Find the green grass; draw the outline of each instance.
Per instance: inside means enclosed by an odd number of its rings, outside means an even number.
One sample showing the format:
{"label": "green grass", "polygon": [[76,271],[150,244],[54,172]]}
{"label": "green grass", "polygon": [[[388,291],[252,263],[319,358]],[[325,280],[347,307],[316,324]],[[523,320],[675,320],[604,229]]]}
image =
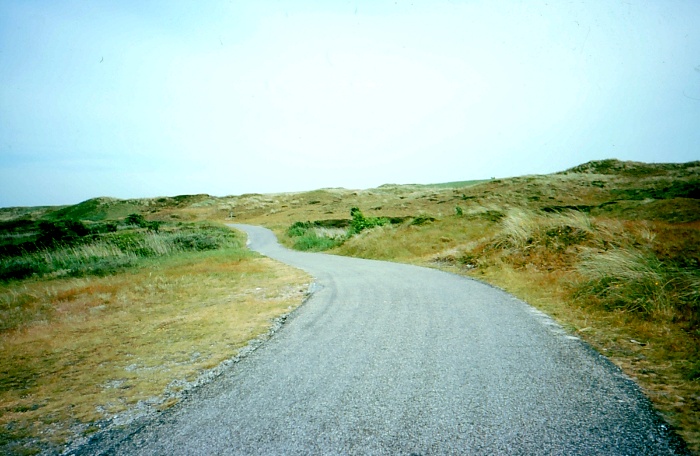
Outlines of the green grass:
{"label": "green grass", "polygon": [[344,242],[347,236],[347,228],[326,228],[322,223],[302,222],[296,222],[286,230],[287,237],[292,240],[292,247],[298,250],[305,251],[323,251],[331,249],[340,245]]}
{"label": "green grass", "polygon": [[401,222],[367,229],[330,248],[329,253],[418,264],[468,275],[504,288],[554,317],[565,327],[595,347],[637,381],[656,406],[696,453],[700,454],[700,244],[700,162],[667,165],[639,164],[613,160],[589,163],[563,173],[544,176],[528,176],[487,181],[468,187],[389,186],[365,191],[331,195],[315,194],[314,204],[291,204],[306,199],[300,195],[281,197],[266,210],[240,211],[242,221],[278,226],[291,219],[319,220],[346,214],[349,207],[364,207],[375,218],[403,217]]}
{"label": "green grass", "polygon": [[[203,195],[137,200],[98,199],[58,213],[95,230],[102,222],[117,222],[119,230],[109,242],[119,247],[123,256],[132,251],[141,267],[121,269],[113,276],[86,275],[77,279],[56,271],[29,280],[7,283],[11,288],[0,303],[10,319],[20,318],[33,323],[47,321],[47,309],[53,308],[31,284],[57,283],[70,280],[107,281],[116,276],[145,273],[150,266],[186,256],[218,251],[198,251],[157,256],[158,243],[145,244],[144,233],[129,233],[122,219],[133,213],[142,214],[144,221],[222,220],[265,225],[275,229],[283,243],[301,249],[404,262],[437,267],[493,283],[540,308],[603,353],[639,383],[652,401],[700,455],[700,314],[698,303],[700,260],[700,162],[677,164],[653,164],[603,160],[590,162],[556,174],[425,185],[388,185],[366,190],[324,189],[306,193],[256,194],[216,198]],[[18,252],[17,245],[28,239],[29,224],[53,219],[58,208],[13,208],[0,211],[0,220],[10,222],[0,243],[7,246],[5,252]],[[363,208],[365,219],[390,220],[386,224],[349,232],[353,221],[348,214],[352,207]],[[111,291],[98,288],[69,302],[87,300],[87,295],[106,300]],[[172,282],[154,284],[153,293],[177,286]],[[74,292],[56,291],[49,300],[69,296]],[[17,381],[32,382],[31,369]],[[173,225],[164,224],[160,230],[164,236]],[[24,317],[10,314],[23,308]],[[175,242],[163,240],[163,245],[175,247]],[[73,243],[61,248],[78,249]],[[183,243],[196,246],[196,239]],[[106,233],[96,233],[105,242]]]}
{"label": "green grass", "polygon": [[331,249],[343,243],[343,238],[336,238],[320,235],[314,230],[307,230],[304,234],[295,237],[293,247],[298,250],[305,251],[323,251]]}
{"label": "green grass", "polygon": [[119,232],[105,233],[98,236],[85,236],[72,241],[67,246],[60,243],[42,248],[30,243],[33,253],[0,257],[0,281],[22,279],[33,276],[38,277],[48,276],[55,277],[69,276],[74,277],[89,275],[108,275],[125,268],[137,265],[142,258],[165,256],[188,251],[216,250],[238,242],[229,228],[210,224],[188,225],[172,225],[167,231],[154,232],[141,229],[127,229]]}

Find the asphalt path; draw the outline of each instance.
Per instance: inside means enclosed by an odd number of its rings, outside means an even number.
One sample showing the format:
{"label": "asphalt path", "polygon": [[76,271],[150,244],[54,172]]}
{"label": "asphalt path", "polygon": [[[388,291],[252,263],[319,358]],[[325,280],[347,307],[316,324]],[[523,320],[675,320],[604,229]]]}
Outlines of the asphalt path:
{"label": "asphalt path", "polygon": [[669,432],[635,384],[608,361],[529,305],[502,291],[468,278],[421,267],[321,254],[294,252],[280,247],[271,231],[259,227],[232,225],[248,234],[250,249],[309,272],[315,277],[315,292],[270,340],[214,381],[196,390],[178,405],[150,419],[89,443],[73,454],[175,455],[224,454],[346,454],[402,455],[480,454],[529,455],[661,455],[686,454],[682,443]]}

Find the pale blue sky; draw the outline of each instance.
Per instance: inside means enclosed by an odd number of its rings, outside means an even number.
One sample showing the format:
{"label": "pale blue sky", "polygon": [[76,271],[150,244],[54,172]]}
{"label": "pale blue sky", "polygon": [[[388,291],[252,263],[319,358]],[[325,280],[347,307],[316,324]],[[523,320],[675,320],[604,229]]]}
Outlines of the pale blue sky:
{"label": "pale blue sky", "polygon": [[593,159],[614,158],[652,162],[684,162],[700,158],[700,1],[683,1],[387,1],[60,1],[4,0],[0,2],[0,206],[73,204],[99,195],[125,198],[200,193],[219,195],[309,190],[324,187],[368,188],[387,183],[425,183],[555,172]]}

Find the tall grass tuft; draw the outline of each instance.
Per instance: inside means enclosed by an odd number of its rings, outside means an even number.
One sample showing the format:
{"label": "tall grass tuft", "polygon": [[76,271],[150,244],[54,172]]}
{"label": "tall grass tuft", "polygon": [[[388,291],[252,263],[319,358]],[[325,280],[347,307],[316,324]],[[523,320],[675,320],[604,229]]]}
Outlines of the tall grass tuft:
{"label": "tall grass tuft", "polygon": [[503,248],[521,248],[531,244],[538,232],[544,218],[530,211],[519,208],[511,208],[501,222],[501,230],[497,237],[496,246]]}
{"label": "tall grass tuft", "polygon": [[594,298],[607,309],[621,309],[651,315],[668,317],[681,315],[685,318],[696,319],[700,306],[700,276],[695,273],[664,264],[653,252],[636,249],[631,248],[615,248],[601,253],[592,249],[583,254],[578,269],[584,280],[577,288],[575,296],[579,298]]}
{"label": "tall grass tuft", "polygon": [[38,270],[43,270],[57,276],[107,275],[125,267],[135,264],[137,257],[136,252],[122,250],[116,246],[104,241],[95,242],[74,247],[67,247],[54,250],[45,250],[33,255],[35,261],[39,263]]}
{"label": "tall grass tuft", "polygon": [[543,246],[556,251],[561,251],[574,244],[580,244],[593,237],[596,228],[588,215],[577,211],[571,211],[554,214],[543,214],[520,208],[511,208],[501,222],[501,229],[495,238],[494,247],[504,249],[526,249],[537,246]]}

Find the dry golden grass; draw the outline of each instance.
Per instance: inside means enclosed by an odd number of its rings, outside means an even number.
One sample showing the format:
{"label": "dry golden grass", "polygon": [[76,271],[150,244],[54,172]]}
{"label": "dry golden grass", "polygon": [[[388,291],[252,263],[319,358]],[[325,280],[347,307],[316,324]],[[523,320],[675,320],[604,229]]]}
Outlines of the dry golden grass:
{"label": "dry golden grass", "polygon": [[407,223],[374,228],[353,237],[329,253],[412,263],[449,270],[492,283],[523,299],[557,319],[566,328],[591,344],[635,379],[669,423],[673,425],[695,453],[700,454],[700,310],[698,306],[700,255],[700,201],[697,197],[699,163],[657,168],[645,165],[612,163],[617,172],[611,173],[606,162],[582,174],[572,172],[546,176],[527,176],[486,182],[463,188],[388,187],[362,191],[326,190],[306,194],[264,195],[236,200],[234,210],[238,221],[265,225],[274,229],[285,243],[292,244],[284,232],[293,222],[348,218],[351,207],[360,207],[366,215],[378,217],[433,216],[438,220],[418,226]]}
{"label": "dry golden grass", "polygon": [[[668,243],[658,243],[657,231],[672,229],[668,225],[643,222],[624,222],[592,219],[582,214],[539,214],[518,209],[508,211],[501,224],[476,219],[465,226],[460,218],[447,218],[424,227],[384,227],[368,232],[338,248],[334,252],[364,257],[410,262],[470,275],[501,287],[547,313],[608,357],[639,383],[651,400],[696,453],[700,450],[700,380],[697,376],[699,340],[697,306],[683,308],[683,302],[697,302],[698,276],[663,268],[654,252],[668,248]],[[602,297],[579,291],[591,274],[611,279],[604,282]],[[677,237],[666,235],[681,244]]]}
{"label": "dry golden grass", "polygon": [[491,222],[484,220],[469,220],[465,218],[452,217],[418,226],[411,225],[409,221],[399,226],[385,226],[362,233],[358,236],[352,238],[340,247],[331,251],[339,254],[376,259],[385,259],[408,262],[419,262],[431,259],[438,253],[462,248],[464,239],[479,240]]}
{"label": "dry golden grass", "polygon": [[[221,220],[264,225],[274,230],[284,243],[292,244],[285,231],[295,222],[350,218],[350,208],[359,207],[367,217],[434,217],[436,221],[414,226],[411,222],[372,229],[350,239],[331,253],[414,263],[465,274],[501,287],[555,317],[562,325],[585,340],[635,378],[652,401],[696,453],[700,455],[700,341],[697,276],[700,265],[700,197],[700,162],[681,165],[653,165],[601,160],[564,173],[441,186],[391,185],[369,190],[324,189],[306,193],[256,194],[216,198],[203,195],[167,200],[104,201],[108,211],[126,215],[141,207],[148,220]],[[51,290],[38,284],[27,289],[7,291],[0,299],[20,300],[35,323],[21,331],[36,334],[33,344],[45,351],[38,357],[12,355],[11,363],[28,368],[17,371],[14,397],[1,390],[4,424],[10,414],[30,428],[32,420],[39,419],[41,429],[59,429],[70,416],[101,416],[92,410],[67,403],[49,413],[49,401],[21,391],[51,386],[36,381],[33,369],[44,369],[58,379],[66,377],[91,353],[50,348],[66,334],[98,334],[91,329],[116,307],[112,302],[129,293],[145,303],[140,312],[124,311],[126,315],[141,315],[142,321],[132,321],[144,334],[130,333],[120,351],[110,348],[100,377],[89,391],[110,410],[120,410],[137,400],[137,380],[166,372],[161,378],[185,378],[200,367],[181,372],[181,366],[215,365],[215,352],[235,353],[236,347],[209,341],[216,348],[208,354],[176,336],[186,330],[198,335],[197,324],[211,320],[210,316],[233,305],[217,282],[210,282],[215,304],[197,311],[168,313],[161,305],[151,304],[148,297],[188,301],[179,281],[188,281],[186,268],[172,276],[163,273],[161,280],[136,274],[132,283],[122,275],[89,282],[103,287],[76,293],[79,281],[54,281]],[[144,340],[156,347],[161,339],[174,348],[169,353],[149,358],[148,345],[140,352],[145,361],[122,362],[136,356],[131,341]],[[56,301],[57,307],[78,305],[75,318],[67,310],[61,332],[42,338],[55,323],[46,313]],[[640,286],[621,294],[609,293],[607,284],[623,283],[625,275],[637,277]],[[660,298],[650,306],[626,307],[630,296],[654,296],[655,291]],[[228,321],[218,331],[247,326]],[[94,337],[93,346],[100,346],[110,336]],[[9,352],[8,339],[2,338],[2,356]],[[121,316],[106,318],[118,328]],[[110,291],[114,281],[126,293]],[[255,290],[255,280],[239,289]],[[48,211],[41,208],[36,217]]]}
{"label": "dry golden grass", "polygon": [[180,381],[192,381],[201,373],[233,357],[250,339],[266,334],[273,320],[302,303],[310,279],[299,271],[264,258],[234,257],[224,251],[189,255],[165,261],[151,263],[149,267],[108,277],[29,282],[19,285],[4,285],[0,290],[4,299],[31,303],[38,308],[36,319],[20,328],[0,334],[0,429],[10,425],[11,434],[2,436],[6,441],[18,436],[33,437],[59,445],[82,426],[130,409],[140,401],[155,407],[167,407],[177,400],[167,395],[182,387]]}

